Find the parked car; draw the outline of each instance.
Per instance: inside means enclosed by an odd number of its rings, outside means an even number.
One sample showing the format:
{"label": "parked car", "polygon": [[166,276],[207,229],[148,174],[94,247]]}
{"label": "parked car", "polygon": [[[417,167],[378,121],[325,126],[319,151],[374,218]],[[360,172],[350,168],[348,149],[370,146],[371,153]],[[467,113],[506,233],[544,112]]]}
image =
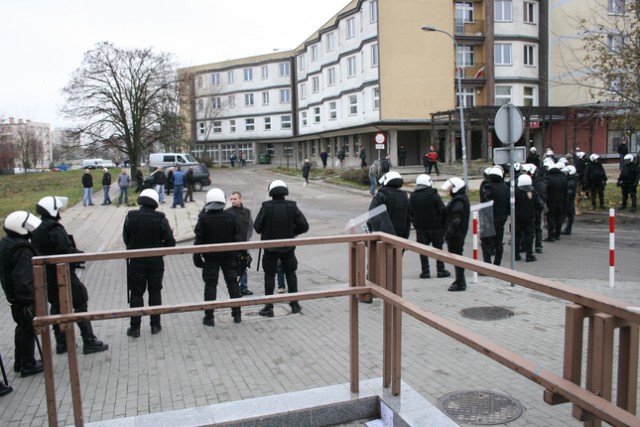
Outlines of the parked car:
{"label": "parked car", "polygon": [[[194,175],[194,191],[201,191],[205,186],[209,186],[211,183],[211,177],[208,168],[205,164],[199,163],[182,167],[182,171],[186,173],[189,167],[193,167]],[[143,184],[143,188],[154,188],[154,175],[159,172],[157,170],[144,178]],[[173,166],[165,166],[162,170],[165,175],[168,175],[169,168]]]}

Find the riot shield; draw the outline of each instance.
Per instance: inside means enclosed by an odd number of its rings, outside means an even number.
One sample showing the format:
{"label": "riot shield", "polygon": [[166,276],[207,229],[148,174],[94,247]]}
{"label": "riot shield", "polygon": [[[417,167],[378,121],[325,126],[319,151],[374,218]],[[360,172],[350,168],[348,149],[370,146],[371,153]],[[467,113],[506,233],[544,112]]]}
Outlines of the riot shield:
{"label": "riot shield", "polygon": [[352,234],[369,233],[379,231],[395,235],[395,231],[387,211],[386,206],[383,204],[374,208],[355,218],[350,219],[346,224],[344,228],[345,234]]}

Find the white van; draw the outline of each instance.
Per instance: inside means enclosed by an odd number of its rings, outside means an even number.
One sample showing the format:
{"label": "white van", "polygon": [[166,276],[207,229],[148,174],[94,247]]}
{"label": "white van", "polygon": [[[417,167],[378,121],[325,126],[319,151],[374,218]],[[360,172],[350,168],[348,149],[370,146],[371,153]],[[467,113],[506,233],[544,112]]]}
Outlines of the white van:
{"label": "white van", "polygon": [[198,162],[191,154],[185,153],[154,153],[150,154],[149,161],[149,168],[154,169],[158,166],[164,167],[167,166],[185,165],[192,164],[197,164]]}

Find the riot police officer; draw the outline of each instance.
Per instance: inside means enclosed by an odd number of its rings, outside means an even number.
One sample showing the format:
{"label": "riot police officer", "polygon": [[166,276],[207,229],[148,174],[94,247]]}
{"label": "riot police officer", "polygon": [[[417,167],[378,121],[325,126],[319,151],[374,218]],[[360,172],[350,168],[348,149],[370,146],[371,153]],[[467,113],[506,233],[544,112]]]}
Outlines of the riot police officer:
{"label": "riot police officer", "polygon": [[[77,247],[72,235],[69,235],[63,225],[59,222],[61,218],[60,211],[66,207],[67,199],[63,197],[53,196],[46,196],[37,203],[36,210],[41,216],[42,224],[32,233],[31,241],[41,255],[54,255],[82,253]],[[88,291],[77,275],[75,270],[81,268],[81,264],[71,264],[70,273],[72,301],[74,312],[88,312]],[[109,347],[94,335],[90,321],[81,321],[77,323],[83,340],[83,353],[87,354],[105,351]],[[48,299],[51,306],[50,314],[60,314],[60,308],[56,267],[50,263],[46,268],[46,275]],[[67,350],[66,337],[57,324],[53,328],[56,341],[56,354],[64,354]]]}
{"label": "riot police officer", "polygon": [[[127,250],[175,246],[175,240],[167,219],[163,213],[155,211],[159,205],[159,196],[157,191],[153,189],[146,189],[141,192],[136,202],[140,205],[140,210],[132,210],[127,213],[123,229],[123,239]],[[143,296],[148,287],[149,297],[148,296],[149,306],[155,306],[163,304],[161,294],[164,271],[164,261],[162,256],[135,258],[128,261],[128,285],[130,293],[130,308],[144,307]],[[141,316],[133,316],[130,321],[130,326],[127,331],[127,335],[137,339],[140,335]],[[157,334],[162,330],[160,315],[150,315],[151,334]]]}
{"label": "riot police officer", "polygon": [[[263,203],[254,223],[254,230],[261,235],[261,240],[289,239],[308,231],[309,227],[306,219],[294,201],[284,199],[290,193],[285,182],[281,180],[274,180],[268,186],[269,195],[272,199]],[[295,247],[265,248],[262,260],[264,275],[266,295],[273,295],[275,287],[275,279],[278,261],[281,259],[289,293],[294,293],[298,291],[296,269],[297,271],[297,259],[295,255]],[[258,312],[260,316],[273,317],[273,304],[266,304],[264,308]],[[296,300],[290,303],[292,313],[301,313],[301,307]]]}
{"label": "riot police officer", "polygon": [[509,201],[510,197],[509,188],[503,178],[503,171],[500,167],[494,166],[488,170],[488,183],[484,185],[480,196],[481,202],[493,201],[493,216],[495,235],[481,238],[481,243],[483,255],[483,260],[488,263],[492,263],[492,255],[494,264],[500,266],[503,254],[503,247],[504,229],[510,210],[510,206]]}
{"label": "riot police officer", "polygon": [[[441,187],[443,191],[448,191],[452,198],[446,207],[445,214],[445,240],[447,243],[448,251],[455,254],[462,255],[465,239],[468,229],[470,213],[470,203],[466,193],[466,186],[464,180],[458,177],[451,177]],[[455,266],[455,279],[447,291],[466,291],[466,280],[464,274],[464,268]]]}
{"label": "riot police officer", "polygon": [[[220,188],[213,188],[207,192],[205,199],[205,206],[198,218],[195,228],[195,245],[237,242],[243,241],[242,231],[235,215],[225,210],[225,194]],[[219,272],[222,268],[230,299],[240,298],[240,292],[237,280],[237,251],[228,252],[214,252],[203,254],[197,253],[193,255],[194,265],[199,268],[203,268],[202,275],[205,284],[204,297],[205,301],[216,301]],[[213,327],[215,323],[213,310],[205,310],[205,315],[203,321],[204,325]],[[241,307],[232,307],[232,316],[235,323],[241,323]]]}
{"label": "riot police officer", "polygon": [[631,154],[626,154],[623,159],[624,164],[623,165],[618,179],[617,184],[621,189],[622,200],[620,210],[627,209],[627,201],[630,196],[631,202],[631,212],[636,212],[636,197],[637,187],[640,176],[637,166],[633,161],[635,157]]}
{"label": "riot police officer", "polygon": [[550,163],[548,166],[548,171],[545,177],[546,185],[546,205],[548,210],[546,217],[547,218],[548,236],[544,241],[549,242],[553,242],[560,239],[562,223],[565,214],[567,194],[567,178],[556,163]]}
{"label": "riot police officer", "polygon": [[411,222],[411,206],[406,192],[400,189],[403,185],[404,181],[401,175],[393,170],[384,174],[380,181],[382,185],[378,192],[373,198],[368,209],[371,210],[383,204],[385,205],[392,226],[396,236],[406,238],[410,236]]}

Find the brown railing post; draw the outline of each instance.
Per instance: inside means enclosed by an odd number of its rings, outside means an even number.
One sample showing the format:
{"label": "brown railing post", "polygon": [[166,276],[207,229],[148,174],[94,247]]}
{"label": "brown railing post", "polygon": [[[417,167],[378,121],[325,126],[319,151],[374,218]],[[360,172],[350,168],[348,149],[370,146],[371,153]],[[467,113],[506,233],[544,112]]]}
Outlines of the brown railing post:
{"label": "brown railing post", "polygon": [[[70,381],[72,399],[75,425],[80,427],[84,426],[81,398],[79,375],[78,361],[75,336],[75,330],[74,323],[62,324],[60,329],[65,332],[69,365]],[[71,276],[69,268],[69,264],[64,263],[56,264],[57,268],[57,279],[59,291],[59,296],[60,310],[61,314],[69,314],[73,313],[72,295],[71,288]]]}
{"label": "brown railing post", "polygon": [[619,336],[619,350],[618,365],[617,388],[617,405],[631,413],[636,415],[637,386],[638,376],[638,372],[639,330],[638,324],[628,324],[620,327]]}
{"label": "brown railing post", "polygon": [[[359,321],[358,300],[356,296],[350,296],[349,301],[350,327],[350,388],[352,393],[359,393]],[[349,247],[349,287],[364,286],[365,250],[365,246],[363,242],[352,242]]]}
{"label": "brown railing post", "polygon": [[[392,385],[391,387],[392,395],[396,396],[400,394],[401,376],[401,361],[402,339],[402,310],[394,305],[392,308],[392,352],[391,367]],[[389,261],[393,264],[390,272],[392,279],[390,286],[393,293],[402,298],[402,261],[403,251],[401,247],[395,246]]]}
{"label": "brown railing post", "polygon": [[[40,335],[42,344],[42,357],[44,369],[44,374],[47,408],[48,422],[49,426],[53,427],[57,426],[57,407],[56,403],[52,352],[50,332],[49,326],[37,328],[36,333]],[[47,303],[46,288],[45,267],[41,265],[36,265],[33,269],[34,276],[36,317],[45,317],[47,314]]]}

